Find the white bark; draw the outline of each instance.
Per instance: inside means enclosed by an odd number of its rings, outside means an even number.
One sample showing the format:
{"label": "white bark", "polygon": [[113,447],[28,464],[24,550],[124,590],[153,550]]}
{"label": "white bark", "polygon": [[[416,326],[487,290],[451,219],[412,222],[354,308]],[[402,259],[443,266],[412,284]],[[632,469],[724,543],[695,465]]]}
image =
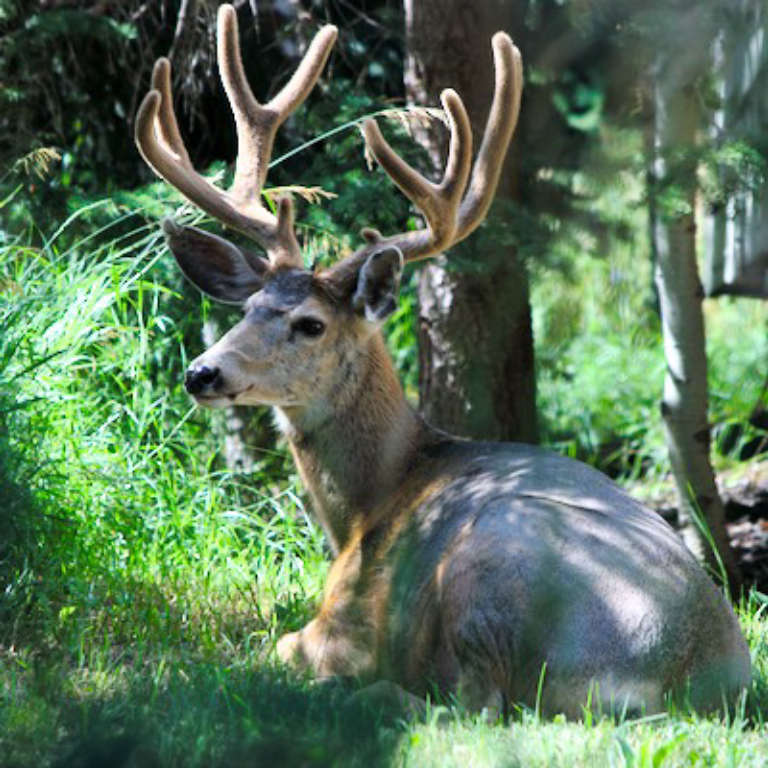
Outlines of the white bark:
{"label": "white bark", "polygon": [[[768,58],[766,39],[768,32],[768,9],[761,0],[737,0],[732,9],[733,16],[720,32],[713,50],[715,65],[715,82],[721,103],[720,109],[714,114],[710,128],[711,140],[717,143],[742,138],[753,145],[757,137],[765,134],[768,123],[768,101],[763,76]],[[705,221],[705,244],[706,256],[704,277],[707,293],[711,295],[729,294],[768,298],[768,192],[752,170],[740,172],[740,188],[736,189],[708,215]]]}
{"label": "white bark", "polygon": [[[223,451],[226,465],[229,470],[235,472],[249,474],[253,472],[255,464],[253,452],[249,447],[248,433],[249,429],[247,414],[251,409],[241,406],[231,406],[223,409],[223,414],[214,414],[213,421],[213,432],[223,444]],[[209,319],[203,323],[202,334],[202,339],[206,348],[212,346],[218,339],[221,334],[218,324],[215,320]]]}
{"label": "white bark", "polygon": [[656,189],[676,187],[675,203],[670,205],[669,199],[658,205],[652,234],[657,258],[655,279],[659,297],[664,347],[667,367],[661,406],[670,458],[679,496],[681,532],[685,542],[698,558],[717,568],[717,559],[695,522],[695,515],[706,521],[726,570],[732,589],[738,586],[737,571],[725,528],[724,512],[710,461],[710,434],[708,420],[707,366],[702,305],[703,294],[696,259],[695,188],[695,165],[679,158],[694,147],[700,114],[693,82],[694,67],[687,71],[679,66],[667,66],[661,60],[656,79],[654,97],[655,112],[653,173]]}

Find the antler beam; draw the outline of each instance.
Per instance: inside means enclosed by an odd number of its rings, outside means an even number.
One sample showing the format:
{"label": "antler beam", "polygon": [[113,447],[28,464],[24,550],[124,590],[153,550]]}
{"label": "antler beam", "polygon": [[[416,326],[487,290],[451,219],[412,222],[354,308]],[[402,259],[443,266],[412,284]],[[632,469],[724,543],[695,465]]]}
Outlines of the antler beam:
{"label": "antler beam", "polygon": [[458,94],[450,88],[442,92],[441,100],[448,119],[451,136],[448,160],[441,184],[433,184],[402,160],[385,140],[374,120],[364,121],[363,130],[366,141],[375,158],[394,182],[425,216],[428,228],[384,237],[372,230],[364,230],[364,235],[369,244],[358,251],[361,258],[385,246],[397,247],[408,262],[426,258],[446,249],[468,236],[485,218],[497,188],[505,154],[518,120],[522,87],[522,61],[519,51],[506,33],[498,32],[492,39],[495,68],[495,90],[481,145],[470,176],[472,138],[466,111]]}
{"label": "antler beam", "polygon": [[273,265],[301,267],[302,263],[300,249],[293,230],[293,209],[289,199],[281,198],[275,215],[262,204],[261,195],[276,133],[284,121],[305,99],[316,83],[337,37],[336,27],[328,24],[318,32],[293,76],[277,95],[263,106],[255,99],[245,76],[240,53],[236,12],[231,5],[219,7],[217,30],[217,52],[220,74],[235,119],[238,141],[238,151],[233,185],[227,190],[219,189],[194,170],[180,134],[173,106],[171,87],[171,64],[165,57],[156,61],[152,77],[152,88],[142,102],[136,118],[135,140],[143,157],[156,173],[178,189],[187,198],[216,219],[252,238],[265,249]]}

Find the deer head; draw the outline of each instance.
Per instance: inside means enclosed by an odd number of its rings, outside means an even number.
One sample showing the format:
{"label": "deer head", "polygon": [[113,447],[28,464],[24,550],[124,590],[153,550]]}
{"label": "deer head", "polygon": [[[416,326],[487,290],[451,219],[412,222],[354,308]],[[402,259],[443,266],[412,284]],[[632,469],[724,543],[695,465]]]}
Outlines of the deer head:
{"label": "deer head", "polygon": [[481,147],[472,166],[472,134],[464,105],[456,92],[446,89],[440,98],[450,127],[450,145],[444,176],[438,184],[429,181],[404,162],[385,141],[373,119],[363,122],[364,137],[378,163],[425,217],[424,229],[385,236],[374,230],[363,230],[364,246],[323,272],[305,269],[293,227],[293,207],[288,197],[279,200],[274,214],[262,203],[262,192],[275,134],[280,125],[304,100],[319,77],[337,35],[336,27],[326,25],[318,32],[294,75],[279,93],[264,106],[256,101],[245,77],[240,56],[236,12],[225,4],[218,13],[218,62],[222,80],[235,118],[239,147],[233,184],[227,191],[216,187],[194,171],[182,140],[173,109],[168,59],[159,59],[154,68],[151,91],[144,98],[136,120],[136,141],[143,157],[152,168],[208,214],[255,241],[265,253],[254,253],[199,229],[163,222],[167,242],[185,275],[204,292],[217,300],[243,305],[244,319],[190,365],[185,382],[188,391],[203,405],[258,404],[306,408],[342,394],[345,384],[364,375],[357,361],[379,324],[394,310],[403,264],[438,254],[469,235],[483,221],[492,200],[519,111],[522,80],[521,56],[506,34],[497,32],[492,41],[496,72],[495,91]]}

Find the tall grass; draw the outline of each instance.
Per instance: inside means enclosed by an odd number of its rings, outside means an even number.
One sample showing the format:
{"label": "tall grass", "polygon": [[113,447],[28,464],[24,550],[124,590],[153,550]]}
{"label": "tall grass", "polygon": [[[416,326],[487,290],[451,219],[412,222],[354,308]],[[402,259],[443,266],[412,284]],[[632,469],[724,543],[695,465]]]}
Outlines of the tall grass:
{"label": "tall grass", "polygon": [[[271,653],[276,629],[296,628],[305,621],[319,592],[326,566],[320,532],[307,518],[295,480],[283,459],[268,451],[250,477],[227,473],[210,439],[210,416],[194,409],[180,384],[190,334],[198,345],[200,299],[168,273],[166,255],[155,226],[136,225],[137,216],[127,213],[95,239],[67,244],[67,225],[37,249],[15,240],[0,247],[0,534],[0,693],[5,699],[0,711],[29,712],[29,707],[6,708],[40,682],[38,668],[57,670],[46,674],[69,696],[113,694],[126,683],[125,665],[163,678],[162,665],[184,663],[184,668],[199,663],[248,665]],[[25,729],[55,731],[60,709],[45,706],[27,723],[0,721],[0,746],[16,743]]]}
{"label": "tall grass", "polygon": [[[64,554],[61,570],[77,593],[108,594],[120,583],[152,584],[178,600],[181,592],[233,606],[233,589],[242,594],[235,603],[251,610],[254,584],[290,577],[294,592],[297,560],[307,577],[301,586],[313,593],[322,574],[322,550],[320,533],[308,520],[288,466],[267,452],[250,478],[226,473],[210,439],[210,416],[193,408],[181,385],[191,335],[193,348],[199,347],[200,299],[174,276],[155,226],[142,226],[97,245],[78,243],[59,249],[57,243],[65,228],[41,249],[33,251],[13,243],[4,247],[1,282],[7,289],[2,309],[2,371],[5,431],[9,454],[24,458],[30,477],[26,483],[42,513],[56,522],[54,540],[45,542],[45,561]],[[271,594],[259,595],[261,609],[271,606]],[[319,566],[316,572],[306,566],[313,561]],[[276,497],[275,483],[284,489]],[[64,536],[60,554],[55,547]]]}

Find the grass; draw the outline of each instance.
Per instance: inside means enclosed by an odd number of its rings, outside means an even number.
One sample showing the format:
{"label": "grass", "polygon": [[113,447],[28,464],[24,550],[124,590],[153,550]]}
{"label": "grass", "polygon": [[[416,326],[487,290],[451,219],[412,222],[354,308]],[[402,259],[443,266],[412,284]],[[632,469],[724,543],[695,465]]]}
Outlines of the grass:
{"label": "grass", "polygon": [[[508,728],[450,709],[447,724],[438,725],[439,707],[425,724],[404,724],[346,702],[344,689],[288,678],[275,662],[274,644],[278,636],[305,623],[319,598],[328,560],[320,531],[309,519],[294,471],[282,452],[263,449],[250,476],[227,471],[214,438],[222,416],[192,409],[180,383],[188,355],[199,349],[200,318],[215,311],[181,282],[152,225],[145,226],[133,210],[112,211],[104,230],[87,239],[72,236],[77,220],[66,223],[40,247],[7,237],[0,253],[0,766],[475,765],[485,766],[604,765],[628,766],[761,765],[768,760],[763,714],[768,703],[768,629],[763,598],[754,593],[739,612],[753,652],[757,677],[743,710],[728,721],[672,712],[660,718],[620,723],[586,717],[584,723],[541,722],[533,711],[518,712]],[[599,328],[569,345],[575,384],[557,394],[552,380],[552,401],[588,412],[578,397],[606,403],[605,367],[629,365],[618,331],[598,345]],[[625,373],[626,398],[636,398],[632,377],[643,372],[652,344],[640,336],[642,352]],[[396,324],[392,337],[400,359],[412,331]],[[579,354],[596,362],[592,374],[575,367]],[[729,332],[715,336],[717,356]],[[658,396],[649,390],[643,394],[650,405]]]}
{"label": "grass", "polygon": [[741,616],[755,659],[756,683],[747,704],[732,719],[703,718],[683,712],[623,722],[585,717],[582,723],[540,720],[533,711],[518,712],[507,726],[464,713],[458,708],[434,708],[424,723],[412,724],[385,720],[376,713],[348,704],[343,690],[305,685],[286,678],[251,648],[222,648],[217,658],[201,659],[193,649],[162,641],[117,650],[107,636],[105,646],[81,657],[48,659],[5,651],[0,668],[0,759],[2,765],[69,766],[133,765],[184,766],[294,765],[503,766],[705,766],[762,766],[768,758],[768,735],[757,705],[765,700],[767,626],[759,611],[764,604],[754,597]]}

